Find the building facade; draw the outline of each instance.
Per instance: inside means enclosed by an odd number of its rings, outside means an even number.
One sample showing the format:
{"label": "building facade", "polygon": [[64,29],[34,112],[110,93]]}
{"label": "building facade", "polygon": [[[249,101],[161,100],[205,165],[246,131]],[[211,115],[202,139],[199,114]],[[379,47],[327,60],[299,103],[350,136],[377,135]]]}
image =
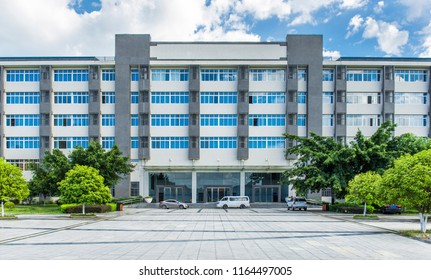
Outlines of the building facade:
{"label": "building facade", "polygon": [[134,195],[151,195],[158,201],[169,198],[195,203],[215,202],[225,195],[248,195],[253,202],[279,202],[292,192],[288,186],[280,184],[282,172],[293,164],[295,157],[285,157],[285,148],[295,143],[286,143],[282,133],[290,133],[305,137],[312,132],[347,142],[352,140],[359,128],[366,136],[372,135],[383,121],[391,120],[397,124],[396,135],[410,132],[427,138],[430,134],[430,81],[431,59],[407,58],[342,58],[338,60],[324,60],[322,56],[322,37],[318,35],[288,35],[285,42],[262,43],[222,42],[153,42],[149,35],[116,35],[115,58],[81,57],[64,57],[0,58],[0,124],[0,156],[21,167],[29,179],[28,163],[40,161],[45,151],[57,148],[67,154],[76,146],[88,146],[89,141],[97,141],[107,150],[116,143],[135,165],[135,171],[113,188],[113,194],[118,197]]}

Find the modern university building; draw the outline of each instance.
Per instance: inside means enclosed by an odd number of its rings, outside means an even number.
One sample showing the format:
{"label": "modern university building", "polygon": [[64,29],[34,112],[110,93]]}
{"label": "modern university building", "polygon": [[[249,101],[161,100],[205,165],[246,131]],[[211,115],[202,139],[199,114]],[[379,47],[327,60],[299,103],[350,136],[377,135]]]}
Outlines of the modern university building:
{"label": "modern university building", "polygon": [[430,136],[430,81],[431,59],[407,58],[343,58],[336,60],[324,60],[322,56],[322,37],[315,35],[288,35],[285,42],[153,42],[149,35],[116,35],[115,58],[81,57],[34,57],[0,58],[1,119],[0,142],[0,156],[21,167],[29,179],[28,163],[40,161],[45,151],[57,148],[67,154],[76,146],[88,147],[89,141],[98,141],[107,150],[116,143],[136,166],[134,172],[112,190],[115,196],[150,195],[158,201],[169,198],[196,203],[214,202],[226,195],[248,195],[253,202],[279,202],[292,192],[288,186],[279,184],[282,172],[293,164],[294,158],[285,158],[285,148],[294,143],[287,143],[282,135],[287,132],[307,137],[311,132],[345,141],[351,140],[359,128],[366,135],[372,135],[383,121],[392,119],[397,125],[396,134],[411,132],[419,136]]}

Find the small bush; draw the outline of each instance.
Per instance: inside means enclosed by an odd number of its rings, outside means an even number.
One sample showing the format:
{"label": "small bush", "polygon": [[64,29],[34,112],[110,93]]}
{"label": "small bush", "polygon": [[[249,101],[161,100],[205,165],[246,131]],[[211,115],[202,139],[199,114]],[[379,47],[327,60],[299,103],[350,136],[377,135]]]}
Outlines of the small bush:
{"label": "small bush", "polygon": [[[86,205],[85,208],[85,212],[88,213],[103,213],[112,211],[111,205]],[[72,205],[74,206],[67,207],[65,211],[67,213],[82,213],[82,205]]]}
{"label": "small bush", "polygon": [[15,208],[15,204],[13,202],[9,201],[4,203],[4,207],[8,209],[12,209]]}
{"label": "small bush", "polygon": [[116,211],[116,203],[108,203],[110,204],[106,204],[109,205],[111,207],[111,211]]}
{"label": "small bush", "polygon": [[[330,205],[329,206],[329,210],[334,212],[347,213],[359,214],[363,213],[363,206],[361,206],[351,202],[345,202],[341,203],[338,203]],[[366,210],[367,213],[374,213],[375,209],[372,205],[367,205]]]}

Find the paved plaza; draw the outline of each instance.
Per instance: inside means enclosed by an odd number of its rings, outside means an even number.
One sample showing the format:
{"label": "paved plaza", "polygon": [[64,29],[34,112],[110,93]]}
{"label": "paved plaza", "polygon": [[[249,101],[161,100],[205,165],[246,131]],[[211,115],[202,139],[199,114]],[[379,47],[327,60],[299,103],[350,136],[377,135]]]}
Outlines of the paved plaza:
{"label": "paved plaza", "polygon": [[359,222],[348,219],[351,215],[329,213],[311,209],[311,211],[288,211],[284,208],[220,209],[196,208],[180,210],[148,208],[136,209],[126,208],[125,211],[99,215],[97,219],[72,219],[65,215],[33,215],[21,216],[16,220],[0,220],[0,259],[7,260],[178,260],[317,260],[374,260],[378,259],[391,260],[431,260],[431,244],[397,235],[391,229],[419,229],[418,216],[385,215],[378,221]]}

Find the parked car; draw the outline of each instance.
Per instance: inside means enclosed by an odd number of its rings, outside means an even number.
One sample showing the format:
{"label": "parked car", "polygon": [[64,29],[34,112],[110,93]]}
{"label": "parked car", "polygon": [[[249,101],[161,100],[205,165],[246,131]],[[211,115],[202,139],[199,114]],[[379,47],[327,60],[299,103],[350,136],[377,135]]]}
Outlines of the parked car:
{"label": "parked car", "polygon": [[302,208],[305,212],[307,209],[308,205],[305,197],[289,197],[287,200],[287,210],[291,210],[290,209],[293,211],[296,209],[301,210]]}
{"label": "parked car", "polygon": [[248,196],[225,196],[219,201],[218,201],[216,206],[219,208],[227,209],[229,206],[229,208],[234,207],[244,209],[242,208],[250,207],[250,200]]}
{"label": "parked car", "polygon": [[189,208],[189,205],[185,203],[178,201],[174,199],[170,199],[162,201],[159,203],[159,207],[164,209],[175,208],[184,209]]}
{"label": "parked car", "polygon": [[401,214],[402,210],[401,206],[400,205],[392,204],[389,204],[382,206],[381,211],[384,214],[394,213]]}

